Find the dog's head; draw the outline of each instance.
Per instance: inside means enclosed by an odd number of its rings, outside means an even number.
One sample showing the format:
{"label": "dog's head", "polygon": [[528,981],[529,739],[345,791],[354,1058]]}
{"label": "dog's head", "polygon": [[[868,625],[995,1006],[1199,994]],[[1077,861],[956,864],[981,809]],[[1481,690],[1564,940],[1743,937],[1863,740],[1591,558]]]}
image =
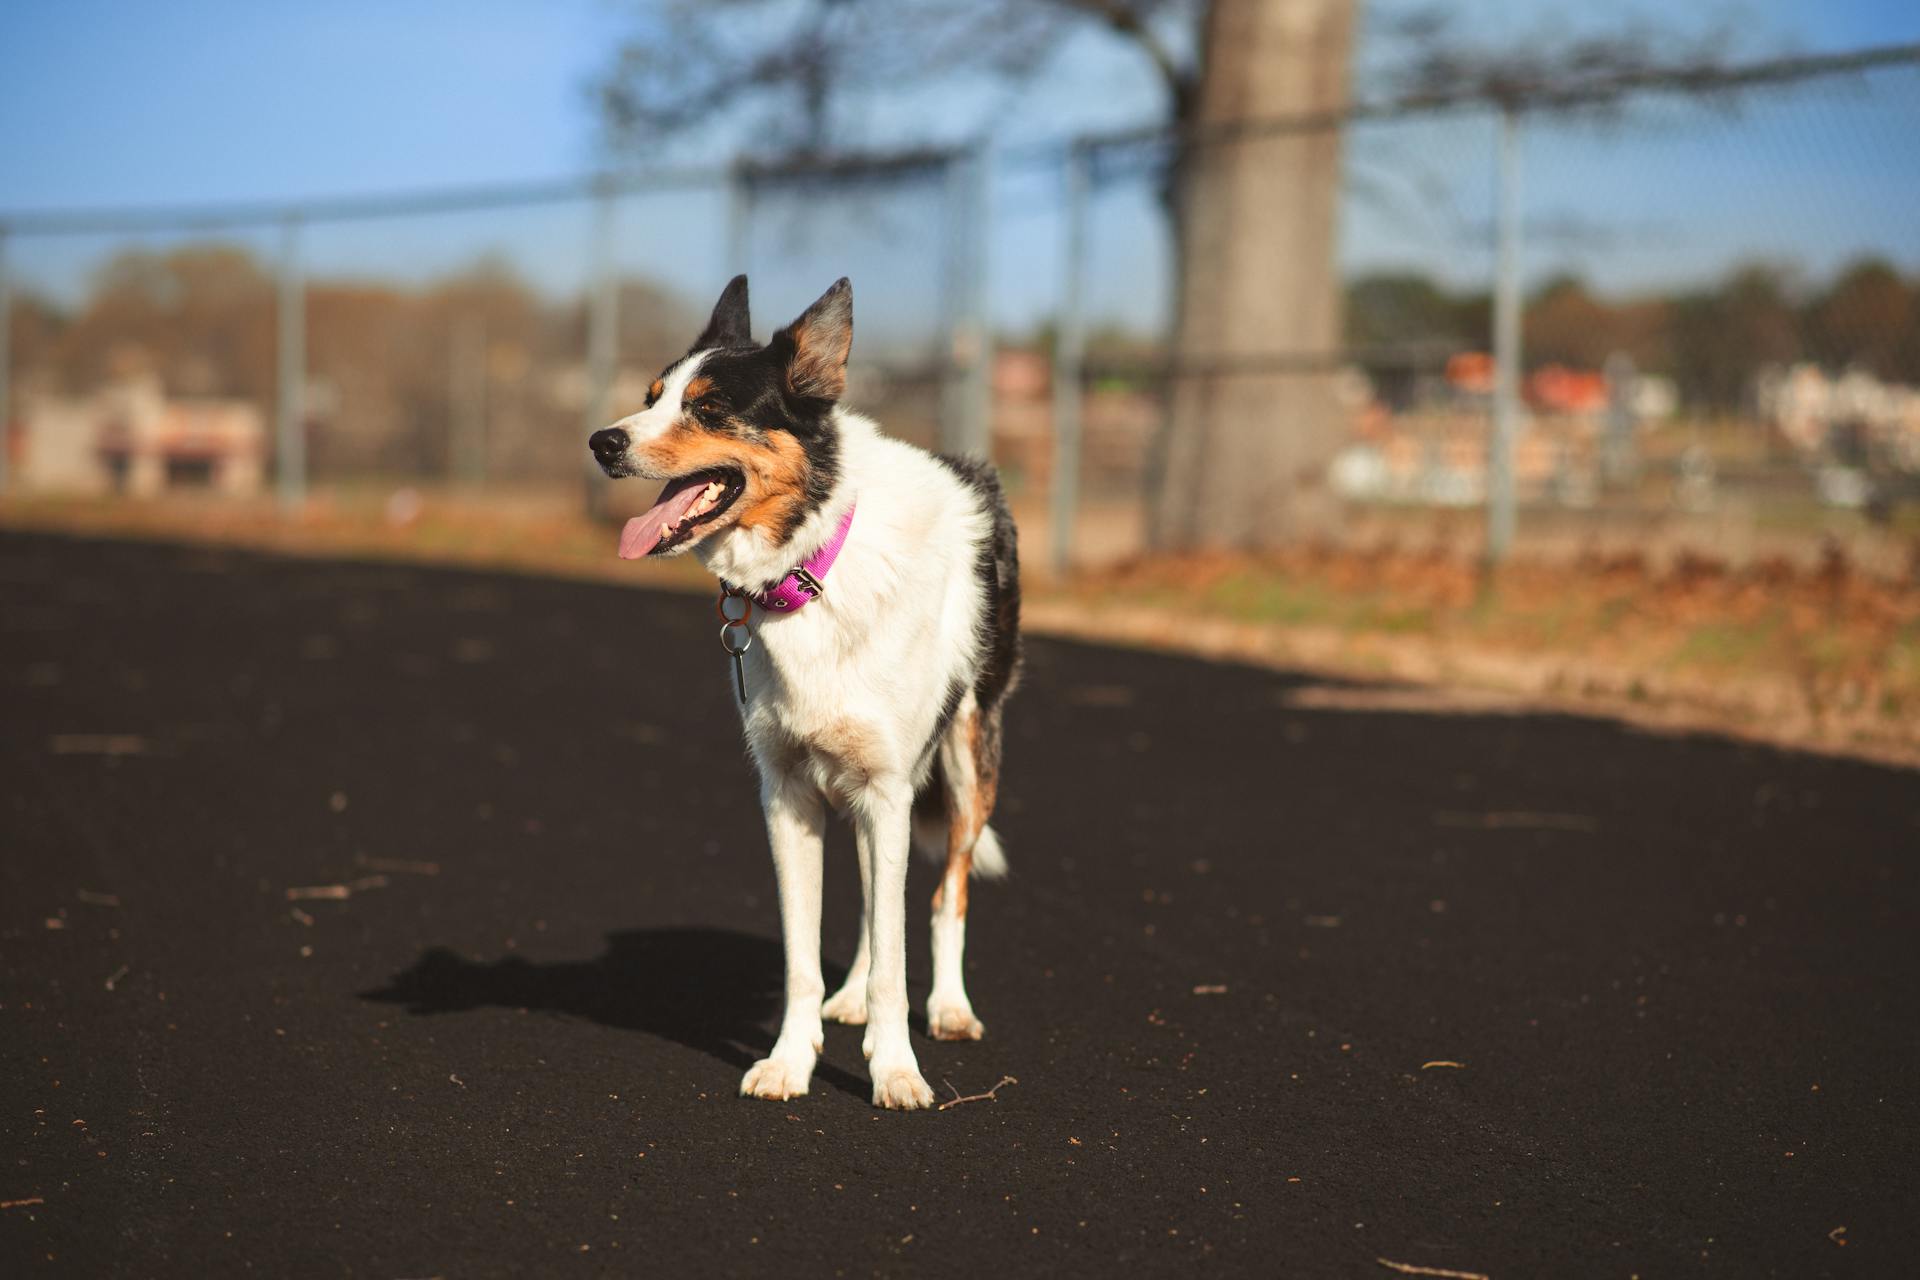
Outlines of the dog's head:
{"label": "dog's head", "polygon": [[626,524],[619,553],[625,558],[678,554],[731,527],[760,531],[771,547],[784,544],[807,515],[829,496],[838,474],[838,432],[833,411],[844,390],[852,333],[851,285],[844,277],[763,347],[751,340],[746,276],[738,275],[726,286],[706,327],[685,357],[666,368],[650,386],[645,408],[590,436],[592,455],[610,477],[645,477],[668,481],[653,508]]}

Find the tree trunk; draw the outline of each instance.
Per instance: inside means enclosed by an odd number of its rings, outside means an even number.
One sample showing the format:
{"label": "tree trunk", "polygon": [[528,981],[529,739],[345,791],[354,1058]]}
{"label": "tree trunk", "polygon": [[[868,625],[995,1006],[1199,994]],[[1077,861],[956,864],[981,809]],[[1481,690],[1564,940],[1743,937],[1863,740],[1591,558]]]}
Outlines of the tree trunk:
{"label": "tree trunk", "polygon": [[1340,130],[1332,127],[1220,136],[1237,123],[1338,111],[1347,101],[1348,65],[1356,0],[1214,0],[1204,34],[1205,70],[1193,123],[1200,135],[1180,159],[1182,205],[1175,219],[1178,259],[1173,381],[1168,417],[1150,476],[1150,540],[1158,550],[1272,546],[1330,532],[1337,512],[1324,475],[1342,435],[1334,390],[1341,333],[1341,292],[1335,254],[1340,178]]}

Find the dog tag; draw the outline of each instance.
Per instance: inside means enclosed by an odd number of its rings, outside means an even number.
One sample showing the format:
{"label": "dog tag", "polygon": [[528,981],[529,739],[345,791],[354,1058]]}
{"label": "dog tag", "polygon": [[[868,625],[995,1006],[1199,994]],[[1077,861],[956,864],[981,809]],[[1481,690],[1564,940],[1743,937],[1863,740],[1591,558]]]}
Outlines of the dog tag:
{"label": "dog tag", "polygon": [[[746,706],[743,655],[751,647],[752,636],[747,624],[752,610],[752,599],[743,592],[737,593],[723,587],[716,608],[723,622],[719,637],[722,648],[731,658],[736,679],[737,693],[742,706]],[[738,617],[729,614],[727,606],[729,600],[739,600],[743,610]]]}
{"label": "dog tag", "polygon": [[743,655],[744,650],[736,651],[729,647],[728,651],[731,657],[736,680],[737,692],[740,703],[744,708],[746,700],[745,696]]}

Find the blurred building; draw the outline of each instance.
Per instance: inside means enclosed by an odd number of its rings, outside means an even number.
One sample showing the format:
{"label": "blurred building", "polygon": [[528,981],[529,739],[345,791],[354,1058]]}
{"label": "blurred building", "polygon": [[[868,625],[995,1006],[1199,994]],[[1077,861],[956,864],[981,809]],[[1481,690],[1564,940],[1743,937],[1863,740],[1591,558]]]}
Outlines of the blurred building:
{"label": "blurred building", "polygon": [[1803,453],[1875,451],[1900,470],[1920,470],[1920,389],[1881,380],[1865,370],[1853,367],[1833,376],[1814,363],[1804,362],[1766,367],[1755,378],[1755,397],[1761,414],[1787,442]]}
{"label": "blurred building", "polygon": [[17,482],[22,489],[45,493],[116,493],[150,497],[170,490],[200,489],[233,497],[259,493],[264,479],[266,436],[260,410],[250,402],[230,399],[167,397],[156,377],[139,375],[83,396],[29,395],[17,429]]}

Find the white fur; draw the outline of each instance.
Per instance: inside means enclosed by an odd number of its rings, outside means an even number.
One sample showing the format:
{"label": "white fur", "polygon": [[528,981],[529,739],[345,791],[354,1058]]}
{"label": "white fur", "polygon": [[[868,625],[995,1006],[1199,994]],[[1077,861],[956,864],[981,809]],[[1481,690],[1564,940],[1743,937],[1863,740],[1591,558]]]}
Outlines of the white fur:
{"label": "white fur", "polygon": [[[824,1005],[827,1017],[864,1023],[875,1105],[913,1109],[933,1103],[908,1038],[904,900],[912,798],[932,764],[927,747],[953,684],[971,687],[984,645],[977,557],[991,525],[972,490],[926,452],[883,436],[867,418],[836,409],[841,442],[839,485],[785,545],[771,546],[762,532],[729,526],[693,548],[708,569],[728,582],[755,586],[777,580],[826,541],[849,506],[858,502],[848,539],[825,579],[825,594],[792,615],[754,614],[752,647],[745,654],[745,735],[758,770],[781,898],[787,962],[787,1009],[775,1047],[742,1081],[743,1094],[780,1099],[804,1092],[821,1044],[822,984],[819,950],[822,803],[847,815],[855,829],[866,906],[862,943],[846,986]],[[977,1029],[960,977],[964,930],[951,890],[935,927],[935,1025]],[[984,875],[1005,871],[997,839],[984,832],[974,852]],[[716,652],[715,677],[733,678]],[[944,767],[959,768],[961,753],[950,753]],[[651,410],[632,419],[652,427]],[[656,411],[678,392],[669,385]]]}
{"label": "white fur", "polygon": [[611,426],[626,431],[630,441],[630,449],[667,433],[685,413],[684,391],[710,353],[704,351],[692,355],[673,368],[666,380],[661,394],[651,406],[616,422]]}

